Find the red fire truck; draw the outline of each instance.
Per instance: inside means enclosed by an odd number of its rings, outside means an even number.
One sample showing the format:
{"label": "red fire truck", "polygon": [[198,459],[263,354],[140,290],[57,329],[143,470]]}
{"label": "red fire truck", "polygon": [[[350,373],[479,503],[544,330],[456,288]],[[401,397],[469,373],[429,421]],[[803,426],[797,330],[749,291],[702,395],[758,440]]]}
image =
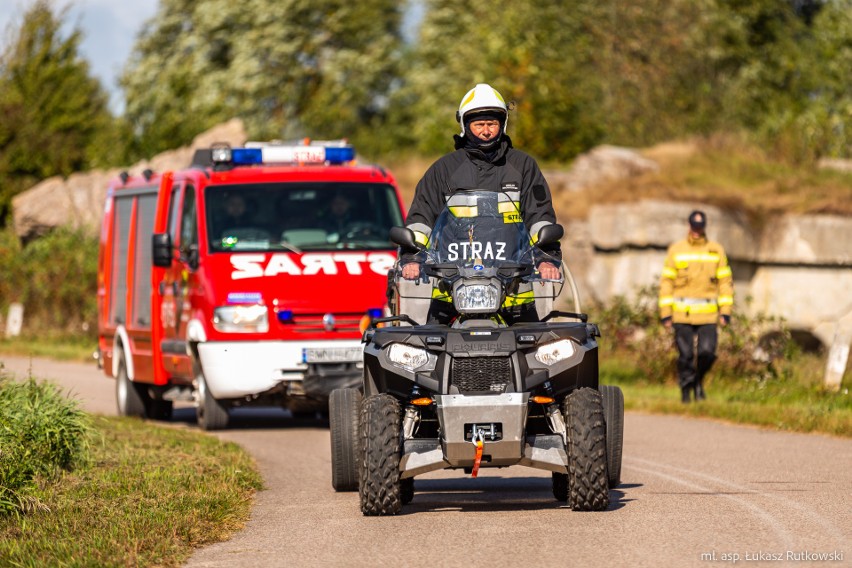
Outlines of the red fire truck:
{"label": "red fire truck", "polygon": [[223,145],[197,151],[189,169],[158,174],[147,171],[139,177],[123,174],[109,185],[101,231],[98,278],[99,350],[105,374],[115,378],[119,414],[168,419],[177,400],[195,400],[199,425],[208,430],[227,427],[230,408],[252,404],[279,405],[300,416],[326,410],[329,393],[335,388],[359,385],[362,371],[361,332],[373,318],[389,314],[385,294],[388,271],[395,261],[395,249],[388,239],[389,227],[402,224],[404,213],[394,177],[382,167],[355,165],[353,148],[343,141],[319,142],[302,141],[298,144],[250,143],[239,149]]}

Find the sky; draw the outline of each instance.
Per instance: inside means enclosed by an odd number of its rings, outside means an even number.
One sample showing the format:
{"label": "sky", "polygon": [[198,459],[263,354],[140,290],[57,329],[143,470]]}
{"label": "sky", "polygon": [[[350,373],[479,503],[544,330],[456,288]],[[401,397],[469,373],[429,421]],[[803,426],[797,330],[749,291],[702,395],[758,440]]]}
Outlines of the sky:
{"label": "sky", "polygon": [[[118,86],[118,79],[131,51],[138,33],[146,22],[156,14],[158,0],[53,0],[56,11],[68,7],[68,22],[82,31],[83,37],[79,48],[81,56],[89,62],[92,74],[99,80],[110,95],[110,108],[114,114],[122,114],[124,109],[123,97]],[[35,0],[0,0],[0,31],[3,47],[7,44],[10,25],[14,29],[19,25],[26,10]],[[422,14],[422,3],[418,0],[413,0],[407,13],[407,24],[412,27]]]}
{"label": "sky", "polygon": [[[54,7],[58,10],[69,6],[68,22],[82,30],[83,36],[79,49],[81,56],[89,62],[92,74],[97,77],[110,95],[110,109],[117,114],[123,113],[123,98],[118,87],[118,78],[135,42],[136,35],[141,30],[144,23],[155,15],[159,0],[54,0]],[[14,30],[20,23],[24,13],[33,4],[35,0],[0,0],[0,33],[3,37],[2,45],[7,45],[9,26]]]}

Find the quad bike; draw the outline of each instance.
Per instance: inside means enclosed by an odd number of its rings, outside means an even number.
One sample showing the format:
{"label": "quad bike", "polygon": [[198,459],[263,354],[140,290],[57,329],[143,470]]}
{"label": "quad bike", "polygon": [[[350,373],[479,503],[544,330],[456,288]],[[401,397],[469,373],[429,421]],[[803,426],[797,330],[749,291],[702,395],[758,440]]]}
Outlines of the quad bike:
{"label": "quad bike", "polygon": [[[475,477],[480,469],[520,465],[551,471],[554,497],[578,511],[601,511],[609,506],[609,489],[620,483],[623,424],[623,396],[619,388],[598,385],[598,327],[581,314],[571,273],[562,268],[574,296],[574,312],[553,310],[565,280],[544,281],[535,268],[542,262],[560,264],[534,245],[510,198],[502,193],[458,190],[449,199],[432,232],[428,248],[418,246],[410,229],[393,228],[390,238],[405,251],[418,251],[424,282],[404,281],[397,266],[389,277],[395,315],[377,320],[365,333],[363,389],[341,389],[331,394],[332,484],[337,491],[359,490],[363,515],[397,514],[414,496],[414,476],[445,468],[461,469]],[[564,234],[561,225],[547,225],[536,234],[538,246],[556,243]],[[446,322],[433,315],[452,313]]]}

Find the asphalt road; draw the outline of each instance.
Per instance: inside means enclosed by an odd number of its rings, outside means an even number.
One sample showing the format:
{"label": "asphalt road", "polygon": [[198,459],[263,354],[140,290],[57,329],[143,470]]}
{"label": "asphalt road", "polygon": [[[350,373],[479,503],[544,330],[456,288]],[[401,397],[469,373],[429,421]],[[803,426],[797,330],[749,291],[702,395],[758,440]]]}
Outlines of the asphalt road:
{"label": "asphalt road", "polygon": [[[852,440],[763,430],[711,421],[627,413],[626,417],[623,484],[611,492],[611,507],[603,513],[576,513],[552,499],[549,474],[526,468],[481,471],[477,480],[456,472],[437,472],[417,478],[415,499],[396,517],[368,518],[360,515],[357,493],[336,493],[331,489],[328,427],[320,422],[292,420],[283,410],[267,409],[234,413],[234,427],[216,435],[241,444],[256,457],[267,487],[259,493],[248,526],[230,540],[198,550],[187,567],[322,566],[704,566],[716,564],[852,566],[852,498]],[[9,372],[55,380],[93,412],[115,414],[114,383],[100,374],[93,365],[0,357]],[[194,409],[176,409],[174,421],[193,428]]]}

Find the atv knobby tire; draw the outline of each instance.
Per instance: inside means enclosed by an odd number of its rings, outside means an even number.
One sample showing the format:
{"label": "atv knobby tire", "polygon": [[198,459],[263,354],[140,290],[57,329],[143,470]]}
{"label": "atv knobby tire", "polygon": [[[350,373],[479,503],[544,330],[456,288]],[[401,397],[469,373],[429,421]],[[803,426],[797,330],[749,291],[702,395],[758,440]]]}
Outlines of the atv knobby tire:
{"label": "atv knobby tire", "polygon": [[623,436],[624,422],[624,400],[622,391],[619,387],[602,385],[598,388],[602,394],[606,432],[607,464],[609,488],[616,488],[620,483],[620,479],[622,464]]}
{"label": "atv knobby tire", "polygon": [[602,397],[599,391],[589,388],[580,388],[571,393],[564,401],[563,406],[564,417],[568,433],[568,460],[569,464],[568,485],[568,504],[574,511],[601,511],[607,509],[609,502],[606,445],[606,437]]}
{"label": "atv knobby tire", "polygon": [[345,388],[332,391],[329,398],[329,420],[331,444],[332,486],[337,491],[358,491],[359,428],[359,415],[362,398],[361,392],[355,388]]}
{"label": "atv knobby tire", "polygon": [[362,403],[359,423],[362,458],[360,462],[360,472],[359,485],[361,508],[363,514],[369,516],[397,514],[401,509],[402,501],[399,465],[400,461],[400,440],[401,424],[399,403],[395,398],[387,394],[377,394],[364,399]]}

